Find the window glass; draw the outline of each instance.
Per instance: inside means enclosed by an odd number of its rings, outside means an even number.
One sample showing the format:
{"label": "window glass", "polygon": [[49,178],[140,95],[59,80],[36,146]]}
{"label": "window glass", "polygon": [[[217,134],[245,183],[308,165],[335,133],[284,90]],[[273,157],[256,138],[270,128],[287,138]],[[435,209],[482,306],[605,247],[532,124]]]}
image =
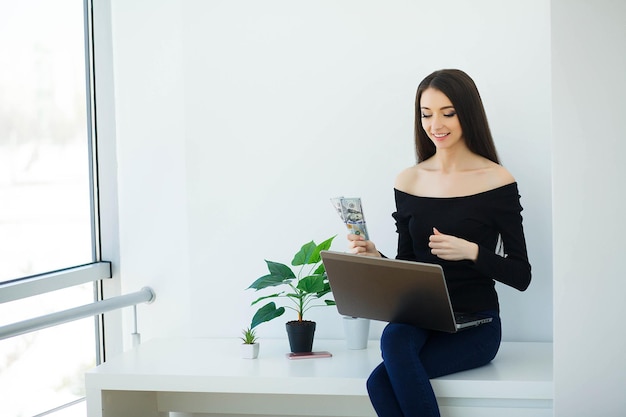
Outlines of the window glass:
{"label": "window glass", "polygon": [[[33,416],[85,397],[84,372],[96,365],[96,353],[95,320],[91,317],[22,335],[0,340],[0,391],[2,399],[0,403],[0,416]],[[93,284],[89,283],[28,298],[0,304],[0,326],[93,302]]]}
{"label": "window glass", "polygon": [[91,227],[90,186],[87,115],[83,2],[79,0],[21,0],[0,2],[0,120],[0,282],[93,261]]}

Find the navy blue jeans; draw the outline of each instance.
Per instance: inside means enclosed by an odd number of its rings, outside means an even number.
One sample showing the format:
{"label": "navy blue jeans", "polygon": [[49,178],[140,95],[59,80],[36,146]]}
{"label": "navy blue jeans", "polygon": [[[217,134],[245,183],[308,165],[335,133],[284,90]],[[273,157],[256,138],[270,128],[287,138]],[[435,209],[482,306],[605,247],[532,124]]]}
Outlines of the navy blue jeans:
{"label": "navy blue jeans", "polygon": [[382,363],[374,369],[367,381],[367,388],[372,405],[380,417],[440,417],[438,405],[429,379],[486,365],[495,357],[501,343],[501,323],[497,311],[484,312],[493,317],[493,322],[455,333],[446,333],[421,329],[411,325],[391,323],[386,326],[381,336]]}

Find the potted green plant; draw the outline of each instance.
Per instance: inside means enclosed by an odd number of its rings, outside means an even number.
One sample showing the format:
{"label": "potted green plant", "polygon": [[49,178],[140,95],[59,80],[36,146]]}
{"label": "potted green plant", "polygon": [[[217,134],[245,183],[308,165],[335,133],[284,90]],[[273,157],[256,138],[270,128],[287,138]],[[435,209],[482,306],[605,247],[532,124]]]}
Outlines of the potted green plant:
{"label": "potted green plant", "polygon": [[[252,319],[251,330],[260,324],[281,316],[285,313],[285,309],[291,309],[297,313],[297,320],[287,321],[286,326],[291,352],[310,352],[312,348],[316,322],[303,319],[305,312],[314,307],[336,305],[333,299],[321,299],[331,292],[324,266],[319,252],[330,249],[334,236],[317,245],[314,241],[306,242],[295,255],[291,263],[292,268],[284,264],[272,261],[265,260],[269,273],[255,280],[248,288],[259,291],[267,288],[282,287],[278,292],[262,296],[250,304],[255,305],[263,301],[272,300],[258,309]],[[278,299],[285,301],[284,306],[277,307],[274,301]]]}
{"label": "potted green plant", "polygon": [[249,327],[242,330],[242,335],[240,338],[243,342],[241,346],[241,357],[249,359],[254,359],[258,357],[260,344],[259,345],[257,336],[255,330]]}

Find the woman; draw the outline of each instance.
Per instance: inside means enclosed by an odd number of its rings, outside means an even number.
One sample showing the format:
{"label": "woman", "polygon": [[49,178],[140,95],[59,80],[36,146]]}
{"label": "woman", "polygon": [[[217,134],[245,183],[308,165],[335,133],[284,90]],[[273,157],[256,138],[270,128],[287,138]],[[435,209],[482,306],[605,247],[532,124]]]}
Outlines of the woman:
{"label": "woman", "polygon": [[[431,331],[404,324],[391,323],[386,326],[381,336],[382,363],[373,371],[367,382],[370,399],[379,416],[427,417],[441,415],[429,379],[485,365],[495,357],[501,341],[501,327],[494,279],[524,292],[531,280],[531,270],[527,255],[517,183],[511,174],[500,164],[479,93],[472,79],[461,70],[440,70],[431,74],[420,83],[416,96],[415,137],[418,163],[399,173],[395,183],[396,211],[393,215],[398,233],[398,259],[441,264],[444,270],[454,311],[486,314],[493,318],[493,322],[453,334]],[[381,256],[374,243],[356,235],[348,235],[350,252],[368,256]]]}

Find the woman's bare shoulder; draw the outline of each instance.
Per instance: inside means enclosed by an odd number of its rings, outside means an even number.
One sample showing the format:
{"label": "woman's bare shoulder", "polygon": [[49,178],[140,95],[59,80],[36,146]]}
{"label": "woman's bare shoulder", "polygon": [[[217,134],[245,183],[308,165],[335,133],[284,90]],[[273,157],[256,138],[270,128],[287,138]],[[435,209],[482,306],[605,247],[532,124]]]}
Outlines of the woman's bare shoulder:
{"label": "woman's bare shoulder", "polygon": [[489,188],[496,188],[513,183],[516,181],[514,177],[504,166],[494,163],[493,162],[493,167],[489,170],[489,174],[488,176],[491,187]]}
{"label": "woman's bare shoulder", "polygon": [[417,164],[404,169],[396,177],[394,187],[401,191],[407,191],[414,184],[418,177],[418,172],[419,170]]}

